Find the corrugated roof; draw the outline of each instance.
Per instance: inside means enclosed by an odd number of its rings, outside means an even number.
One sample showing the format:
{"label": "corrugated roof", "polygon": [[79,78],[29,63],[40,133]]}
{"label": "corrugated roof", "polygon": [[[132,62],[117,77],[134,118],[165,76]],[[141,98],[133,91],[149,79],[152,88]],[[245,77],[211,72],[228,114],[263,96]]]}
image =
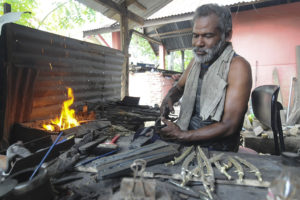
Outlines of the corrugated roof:
{"label": "corrugated roof", "polygon": [[[207,3],[214,3],[218,2],[221,5],[221,1],[211,0],[199,0],[195,1],[179,0],[174,0],[159,11],[144,21],[144,26],[140,26],[144,28],[144,34],[151,37],[156,40],[161,42],[165,47],[168,52],[177,50],[188,49],[192,48],[191,42],[192,38],[192,19],[195,9],[200,5]],[[245,10],[253,9],[257,9],[262,7],[271,6],[288,3],[296,1],[296,0],[287,1],[265,0],[247,0],[243,1],[233,0],[227,0],[229,1],[224,1],[223,5],[229,6],[232,12],[239,12]],[[84,31],[84,36],[102,33],[116,31],[120,30],[119,25],[114,24],[114,26],[96,29],[88,31]],[[156,54],[157,54],[159,49],[158,45],[155,43],[149,42]]]}
{"label": "corrugated roof", "polygon": [[[127,7],[129,11],[145,19],[172,1],[173,0],[132,0],[126,2],[131,2],[129,6]],[[123,0],[76,0],[95,10],[100,12],[104,15],[110,18],[118,20],[119,18],[118,14],[112,9],[108,7],[103,4],[100,3],[103,2],[108,2],[112,1],[118,5],[120,5],[125,1]]]}
{"label": "corrugated roof", "polygon": [[192,0],[194,1],[188,0],[174,0],[168,4],[158,11],[149,17],[148,19],[153,19],[176,15],[181,14],[192,12],[194,12],[196,8],[202,5],[210,3],[216,3],[220,5],[229,6],[240,5],[245,3],[249,3],[258,2],[262,0],[246,0],[242,1],[238,0]]}

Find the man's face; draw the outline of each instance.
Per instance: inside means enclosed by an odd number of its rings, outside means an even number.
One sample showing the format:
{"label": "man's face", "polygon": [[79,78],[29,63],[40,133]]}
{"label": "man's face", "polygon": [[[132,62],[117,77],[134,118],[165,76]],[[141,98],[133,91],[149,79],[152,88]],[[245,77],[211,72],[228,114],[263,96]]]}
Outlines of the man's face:
{"label": "man's face", "polygon": [[195,20],[193,30],[193,35],[192,44],[194,48],[193,50],[195,57],[196,62],[203,63],[209,63],[219,52],[225,44],[225,38],[221,33],[218,28],[218,18],[216,15],[212,14],[212,15],[200,17]]}

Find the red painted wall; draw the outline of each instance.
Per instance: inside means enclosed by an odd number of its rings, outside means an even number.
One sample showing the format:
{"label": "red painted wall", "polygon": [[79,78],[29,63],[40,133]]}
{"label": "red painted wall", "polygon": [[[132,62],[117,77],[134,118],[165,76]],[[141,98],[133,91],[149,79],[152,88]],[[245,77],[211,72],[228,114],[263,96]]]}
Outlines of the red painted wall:
{"label": "red painted wall", "polygon": [[274,84],[273,79],[273,70],[277,69],[279,76],[279,80],[283,101],[283,105],[287,107],[291,77],[296,76],[296,46],[300,44],[300,2],[284,5],[274,6],[255,10],[232,13],[233,21],[233,35],[232,42],[236,52],[246,58],[250,63],[252,68],[253,84],[253,88],[265,84]]}

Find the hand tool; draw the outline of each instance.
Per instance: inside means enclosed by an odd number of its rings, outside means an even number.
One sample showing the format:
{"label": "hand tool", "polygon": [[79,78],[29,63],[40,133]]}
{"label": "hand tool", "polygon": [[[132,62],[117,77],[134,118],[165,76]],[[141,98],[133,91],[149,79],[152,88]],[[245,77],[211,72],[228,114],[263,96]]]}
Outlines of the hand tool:
{"label": "hand tool", "polygon": [[174,157],[174,160],[164,164],[166,165],[164,166],[170,166],[170,165],[172,166],[180,162],[192,151],[193,147],[194,146],[189,146],[191,147],[187,147],[185,151],[178,157]]}
{"label": "hand tool", "polygon": [[202,183],[206,192],[208,195],[210,199],[212,199],[212,195],[210,189],[209,189],[207,181],[206,181],[204,172],[202,159],[199,151],[199,149],[198,147],[197,158],[196,156],[198,164],[200,173],[200,180]]}
{"label": "hand tool", "polygon": [[215,182],[214,173],[212,166],[205,154],[199,145],[197,146],[199,153],[199,154],[203,160],[205,165],[207,169],[207,173],[206,175],[208,178],[207,179],[208,184],[209,182],[210,190],[213,192],[215,188],[214,183]]}
{"label": "hand tool", "polygon": [[249,162],[248,161],[237,156],[235,156],[235,158],[250,169],[250,172],[254,172],[256,176],[258,179],[258,181],[262,182],[262,177],[260,172],[259,169]]}
{"label": "hand tool", "polygon": [[228,156],[229,161],[235,166],[237,170],[236,171],[238,175],[239,178],[238,181],[243,182],[244,172],[243,168],[242,167],[238,162],[238,161],[233,158],[230,156]]}
{"label": "hand tool", "polygon": [[181,172],[182,177],[182,181],[181,185],[184,186],[186,185],[189,180],[189,179],[191,176],[191,175],[189,176],[187,175],[192,173],[188,170],[189,165],[193,160],[196,154],[195,155],[195,151],[194,151],[192,152],[187,156],[182,165]]}

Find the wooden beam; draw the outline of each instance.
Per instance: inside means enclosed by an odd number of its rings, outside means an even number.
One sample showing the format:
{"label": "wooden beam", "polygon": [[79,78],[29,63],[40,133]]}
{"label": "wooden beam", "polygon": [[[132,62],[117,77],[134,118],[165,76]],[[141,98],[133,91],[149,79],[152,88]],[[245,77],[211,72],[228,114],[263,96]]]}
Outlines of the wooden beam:
{"label": "wooden beam", "polygon": [[111,0],[94,0],[97,2],[103,5],[108,8],[113,10],[119,14],[121,15],[123,13],[123,9],[121,8],[119,4],[116,3]]}
{"label": "wooden beam", "polygon": [[161,45],[163,44],[159,41],[154,39],[155,38],[147,37],[149,36],[145,35],[144,34],[139,32],[135,30],[132,30],[134,34],[138,35],[138,36],[142,37],[147,40],[154,43],[159,44],[157,45]]}
{"label": "wooden beam", "polygon": [[134,4],[139,8],[142,10],[146,11],[148,9],[146,7],[136,0],[126,0],[126,5],[128,6],[132,4]]}
{"label": "wooden beam", "polygon": [[[192,19],[193,15],[193,13],[189,13],[178,16],[172,16],[158,19],[144,20],[144,23],[141,27],[161,26],[166,24],[178,22],[183,21],[187,21]],[[120,30],[120,26],[118,25],[117,25],[113,27],[106,27],[93,30],[85,31],[84,32],[84,36],[93,35],[100,33],[100,34],[109,32],[118,31]]]}
{"label": "wooden beam", "polygon": [[111,0],[94,0],[97,2],[103,5],[108,8],[113,10],[119,14],[119,15],[123,15],[126,11],[128,19],[137,23],[140,25],[143,25],[144,23],[144,19],[141,17],[135,14],[130,11],[127,10],[126,6],[120,6],[120,5],[116,3]]}
{"label": "wooden beam", "polygon": [[181,29],[167,32],[161,33],[157,33],[147,35],[150,37],[158,37],[168,35],[177,33],[181,33],[192,32],[192,28],[184,28],[186,29]]}
{"label": "wooden beam", "polygon": [[130,19],[130,20],[135,22],[140,25],[143,25],[144,23],[144,19],[141,17],[135,14],[130,11],[128,11],[128,19]]}
{"label": "wooden beam", "polygon": [[186,33],[181,33],[173,35],[169,35],[160,37],[160,39],[164,39],[177,37],[181,37],[187,35],[192,35],[192,32],[184,32]]}

